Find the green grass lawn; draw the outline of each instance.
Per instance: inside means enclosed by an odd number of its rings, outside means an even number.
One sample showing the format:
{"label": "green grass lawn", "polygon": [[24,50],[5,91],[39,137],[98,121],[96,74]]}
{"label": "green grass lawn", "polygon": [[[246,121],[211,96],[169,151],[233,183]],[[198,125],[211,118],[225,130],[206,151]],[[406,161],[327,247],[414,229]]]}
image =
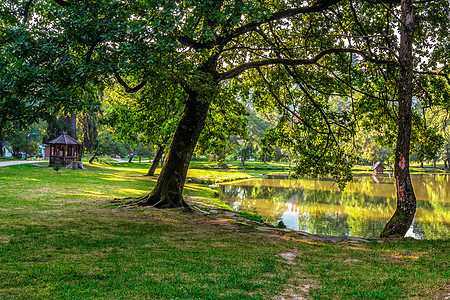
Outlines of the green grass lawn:
{"label": "green grass lawn", "polygon": [[[0,168],[0,299],[302,299],[443,299],[450,296],[450,244],[448,240],[434,241],[417,241],[409,239],[390,241],[332,243],[307,239],[293,231],[261,230],[262,225],[243,221],[234,214],[215,207],[214,191],[204,184],[186,183],[185,196],[195,209],[190,214],[177,209],[163,210],[122,205],[112,199],[142,195],[151,190],[157,179],[145,176],[150,163],[112,164],[97,163],[85,170],[61,169],[58,174],[51,168],[32,165],[20,165]],[[215,182],[258,175],[261,171],[234,169],[226,170],[199,168],[189,170],[188,178],[201,178],[202,182]]]}
{"label": "green grass lawn", "polygon": [[0,156],[0,161],[5,161],[18,160],[16,158],[10,157]]}

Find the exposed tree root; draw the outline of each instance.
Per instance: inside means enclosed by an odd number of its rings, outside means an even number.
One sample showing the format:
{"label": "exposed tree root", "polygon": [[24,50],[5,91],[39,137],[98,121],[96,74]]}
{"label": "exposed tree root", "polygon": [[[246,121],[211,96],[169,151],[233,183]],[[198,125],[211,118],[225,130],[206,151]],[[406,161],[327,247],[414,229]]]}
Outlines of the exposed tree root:
{"label": "exposed tree root", "polygon": [[136,197],[116,198],[111,201],[112,203],[119,204],[126,206],[148,206],[157,208],[161,209],[174,208],[182,208],[187,212],[191,212],[192,209],[186,202],[182,197],[176,197],[172,198],[168,197],[157,197],[156,195],[148,194],[147,195]]}
{"label": "exposed tree root", "polygon": [[124,198],[116,198],[111,201],[111,203],[120,205],[125,206],[137,206],[142,197],[128,197]]}

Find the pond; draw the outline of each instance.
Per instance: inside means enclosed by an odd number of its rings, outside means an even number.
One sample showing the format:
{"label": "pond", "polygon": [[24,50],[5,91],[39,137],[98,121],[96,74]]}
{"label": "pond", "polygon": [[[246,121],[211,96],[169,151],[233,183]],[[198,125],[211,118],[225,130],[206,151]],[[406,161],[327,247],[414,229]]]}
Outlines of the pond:
{"label": "pond", "polygon": [[[396,204],[396,188],[392,175],[384,174],[385,176],[355,175],[353,182],[349,183],[344,191],[340,191],[336,183],[331,179],[292,179],[287,176],[267,176],[263,178],[237,181],[221,185],[221,200],[237,211],[245,211],[254,212],[265,218],[267,223],[276,225],[281,221],[290,229],[304,231],[314,234],[338,236],[378,237],[384,226],[390,218],[395,210]],[[414,221],[406,236],[418,239],[450,239],[450,175],[430,174],[412,175],[412,180],[417,200],[417,209]]]}

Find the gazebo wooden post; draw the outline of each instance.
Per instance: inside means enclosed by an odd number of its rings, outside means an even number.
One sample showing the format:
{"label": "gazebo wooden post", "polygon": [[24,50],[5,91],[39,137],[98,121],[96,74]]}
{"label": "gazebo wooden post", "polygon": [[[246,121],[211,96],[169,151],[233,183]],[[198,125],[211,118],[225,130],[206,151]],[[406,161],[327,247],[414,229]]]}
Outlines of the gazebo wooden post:
{"label": "gazebo wooden post", "polygon": [[66,165],[67,150],[67,145],[63,145],[63,165],[66,166],[67,164]]}
{"label": "gazebo wooden post", "polygon": [[54,145],[50,145],[50,165],[53,165],[54,163],[54,154],[55,156],[54,151],[55,153],[54,149]]}

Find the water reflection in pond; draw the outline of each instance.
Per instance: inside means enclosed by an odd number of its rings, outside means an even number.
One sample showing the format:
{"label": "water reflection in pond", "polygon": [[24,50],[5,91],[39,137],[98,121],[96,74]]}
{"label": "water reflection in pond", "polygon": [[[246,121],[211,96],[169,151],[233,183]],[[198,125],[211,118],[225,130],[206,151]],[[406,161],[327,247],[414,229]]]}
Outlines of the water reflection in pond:
{"label": "water reflection in pond", "polygon": [[[330,179],[290,179],[284,176],[238,181],[221,186],[222,192],[221,200],[229,205],[235,210],[243,210],[257,213],[266,218],[268,223],[276,224],[281,220],[290,229],[305,231],[310,233],[339,236],[377,237],[395,210],[396,202],[396,193],[394,179],[386,174],[380,177],[355,175],[354,182],[350,183],[344,191],[340,191],[334,181]],[[431,239],[450,238],[450,175],[431,175],[411,175],[417,199],[417,210],[414,221],[407,235],[419,239]]]}

